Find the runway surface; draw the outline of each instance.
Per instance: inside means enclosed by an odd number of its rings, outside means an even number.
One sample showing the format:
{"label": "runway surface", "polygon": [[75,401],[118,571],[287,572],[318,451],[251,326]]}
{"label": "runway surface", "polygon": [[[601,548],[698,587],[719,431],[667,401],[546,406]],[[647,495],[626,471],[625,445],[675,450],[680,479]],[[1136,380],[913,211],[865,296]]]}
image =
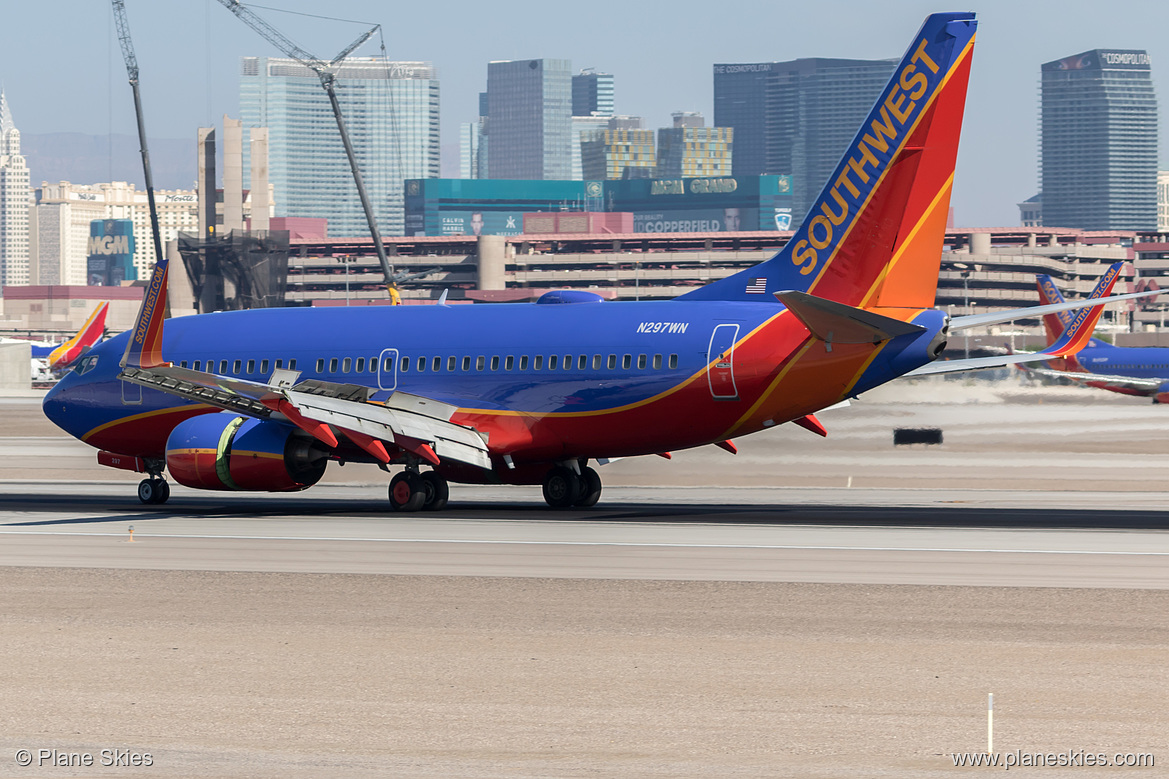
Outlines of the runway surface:
{"label": "runway surface", "polygon": [[553,511],[534,501],[515,501],[515,489],[455,490],[453,508],[437,513],[393,514],[376,488],[336,486],[290,496],[213,495],[178,488],[166,507],[144,507],[127,493],[132,485],[7,483],[0,501],[0,565],[118,568],[583,578],[1155,588],[1169,588],[1169,514],[1160,510],[1160,494],[1083,493],[1073,496],[1078,508],[1049,509],[1058,499],[1001,491],[875,490],[836,491],[781,489],[735,489],[739,504],[717,503],[727,491],[615,488],[603,507],[577,512]]}
{"label": "runway surface", "polygon": [[[31,399],[0,399],[0,775],[475,777],[941,777],[954,775],[953,754],[985,750],[985,694],[995,692],[997,750],[1143,752],[1168,760],[1169,514],[1163,480],[1169,468],[1169,409],[1101,395],[936,383],[900,385],[882,399],[824,416],[828,440],[792,428],[741,440],[737,458],[714,448],[624,461],[605,468],[602,504],[583,513],[551,511],[534,488],[456,487],[444,512],[395,515],[386,507],[386,475],[366,466],[331,467],[322,486],[288,495],[199,492],[177,486],[165,507],[143,507],[135,498],[136,475],[97,467],[93,450],[54,431]],[[152,754],[151,769],[18,768],[11,758],[21,749],[93,753],[112,748]],[[895,426],[943,426],[941,447],[892,447]],[[1115,776],[1115,769],[1076,768],[1076,777]]]}

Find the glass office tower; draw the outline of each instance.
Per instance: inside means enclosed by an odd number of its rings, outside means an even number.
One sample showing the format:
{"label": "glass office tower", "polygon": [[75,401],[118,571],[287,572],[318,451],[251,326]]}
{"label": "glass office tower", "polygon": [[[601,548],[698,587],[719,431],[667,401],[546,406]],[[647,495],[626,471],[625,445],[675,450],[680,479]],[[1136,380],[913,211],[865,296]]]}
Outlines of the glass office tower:
{"label": "glass office tower", "polygon": [[491,179],[532,180],[566,180],[572,176],[572,76],[570,60],[540,59],[492,62],[488,64],[487,101],[487,136],[489,140],[488,171]]}
{"label": "glass office tower", "polygon": [[1152,82],[1149,56],[1145,51],[1096,49],[1041,65],[1041,182],[1044,225],[1103,230],[1117,229],[1150,230],[1157,227],[1157,105]]}
{"label": "glass office tower", "polygon": [[[244,127],[269,127],[269,179],[275,190],[276,217],[326,217],[330,237],[369,237],[368,227],[327,95],[316,74],[292,59],[247,57],[241,62],[240,113]],[[439,83],[432,64],[421,62],[388,62],[375,58],[352,58],[337,71],[336,93],[382,235],[404,234],[404,180],[438,177],[440,172]],[[246,187],[250,163],[245,143],[243,168]]]}
{"label": "glass office tower", "polygon": [[789,173],[794,179],[793,208],[801,217],[823,186],[893,72],[897,60],[865,60],[808,58],[784,62],[714,65],[714,126],[734,128],[733,174],[737,177]]}

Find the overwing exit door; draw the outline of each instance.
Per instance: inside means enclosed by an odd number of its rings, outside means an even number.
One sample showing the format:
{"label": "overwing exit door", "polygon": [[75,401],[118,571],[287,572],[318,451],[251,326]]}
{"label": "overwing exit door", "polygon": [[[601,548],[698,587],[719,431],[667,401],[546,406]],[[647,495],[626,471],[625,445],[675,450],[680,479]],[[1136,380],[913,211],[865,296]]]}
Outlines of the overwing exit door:
{"label": "overwing exit door", "polygon": [[712,397],[716,400],[738,400],[738,395],[734,375],[734,348],[739,330],[739,324],[724,324],[714,327],[708,349],[707,368],[708,381]]}

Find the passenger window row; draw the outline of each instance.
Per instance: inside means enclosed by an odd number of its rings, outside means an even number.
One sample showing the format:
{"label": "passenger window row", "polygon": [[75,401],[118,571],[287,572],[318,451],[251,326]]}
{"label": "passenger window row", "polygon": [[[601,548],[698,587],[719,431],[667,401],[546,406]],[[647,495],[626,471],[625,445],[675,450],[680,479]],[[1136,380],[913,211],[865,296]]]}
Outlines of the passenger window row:
{"label": "passenger window row", "polygon": [[[444,370],[448,372],[471,372],[473,362],[475,371],[527,371],[588,370],[617,370],[619,363],[622,370],[645,369],[661,370],[664,362],[670,370],[678,367],[678,355],[647,354],[569,355],[508,355],[447,357],[399,357],[397,366],[399,372],[440,372]],[[315,374],[327,374],[376,373],[378,369],[378,358],[318,358],[315,363]],[[180,367],[200,371],[204,370],[222,375],[246,375],[257,374],[257,361],[253,359],[218,360],[218,371],[215,359],[180,361]],[[285,360],[258,360],[258,375],[265,378],[273,366],[277,369],[285,368]],[[394,371],[394,357],[387,356],[382,359],[382,372]],[[295,370],[297,360],[293,358],[287,361],[288,370]]]}
{"label": "passenger window row", "polygon": [[[286,366],[283,358],[272,361],[266,358],[259,361],[252,359],[244,360],[240,359],[230,360],[222,359],[218,361],[218,371],[215,359],[189,361],[185,359],[179,363],[181,368],[190,368],[195,371],[204,371],[204,365],[207,372],[223,375],[257,374],[261,377],[268,376],[271,368],[282,369]],[[287,369],[296,370],[297,359],[293,358],[287,361]]]}

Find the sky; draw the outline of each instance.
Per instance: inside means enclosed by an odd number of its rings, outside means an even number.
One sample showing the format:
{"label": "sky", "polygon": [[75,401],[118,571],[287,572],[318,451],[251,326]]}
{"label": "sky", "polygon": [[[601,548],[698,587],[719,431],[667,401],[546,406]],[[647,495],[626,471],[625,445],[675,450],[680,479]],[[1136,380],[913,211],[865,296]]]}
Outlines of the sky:
{"label": "sky", "polygon": [[[1018,225],[1017,203],[1038,192],[1039,64],[1094,48],[1144,49],[1150,54],[1163,138],[1169,125],[1169,3],[1164,0],[990,0],[946,8],[914,0],[865,3],[818,0],[799,2],[741,0],[730,6],[702,0],[674,0],[670,4],[603,0],[571,4],[506,0],[396,4],[377,0],[268,0],[250,7],[304,49],[328,60],[373,24],[380,24],[389,59],[433,62],[441,83],[442,143],[456,146],[458,124],[476,119],[478,93],[485,90],[488,61],[566,57],[576,70],[589,67],[615,75],[617,113],[644,116],[648,129],[668,126],[673,111],[698,111],[713,120],[712,64],[785,61],[802,57],[899,58],[928,12],[975,10],[979,26],[952,203],[957,226],[982,227]],[[0,36],[0,80],[21,133],[136,134],[132,97],[109,3],[104,0],[45,0],[6,4]],[[238,73],[241,56],[283,56],[215,0],[124,0],[140,73],[148,138],[194,139],[199,126],[220,126],[222,115],[238,116]],[[378,36],[355,53],[372,57],[380,52]],[[1160,141],[1160,167],[1169,170],[1169,142]]]}

